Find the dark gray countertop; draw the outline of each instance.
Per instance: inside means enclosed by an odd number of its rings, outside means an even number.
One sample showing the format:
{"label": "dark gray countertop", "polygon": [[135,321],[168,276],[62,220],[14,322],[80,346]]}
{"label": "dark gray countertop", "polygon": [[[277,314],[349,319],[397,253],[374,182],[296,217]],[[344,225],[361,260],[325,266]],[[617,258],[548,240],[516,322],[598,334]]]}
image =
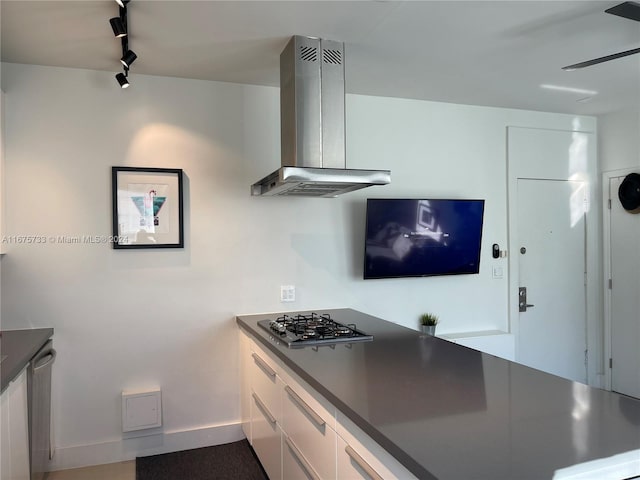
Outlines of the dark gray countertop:
{"label": "dark gray countertop", "polygon": [[8,384],[13,380],[54,333],[53,328],[42,328],[38,329],[10,330],[0,331],[0,356],[3,360],[0,363],[1,391],[4,391]]}
{"label": "dark gray countertop", "polygon": [[355,323],[358,328],[375,337],[371,342],[291,349],[274,341],[267,332],[257,325],[257,321],[275,318],[278,314],[243,315],[236,317],[238,324],[314,388],[420,479],[551,479],[556,470],[638,449],[638,463],[640,456],[640,401],[563,379],[540,371],[406,328],[350,309],[321,310],[342,323]]}

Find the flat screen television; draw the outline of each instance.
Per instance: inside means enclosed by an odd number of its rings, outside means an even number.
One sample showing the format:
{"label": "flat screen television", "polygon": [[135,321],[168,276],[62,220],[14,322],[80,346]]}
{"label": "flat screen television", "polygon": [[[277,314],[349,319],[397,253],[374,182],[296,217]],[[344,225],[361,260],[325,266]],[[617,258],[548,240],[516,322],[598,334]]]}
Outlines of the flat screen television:
{"label": "flat screen television", "polygon": [[479,272],[484,206],[484,200],[424,199],[368,199],[366,210],[366,227],[364,273],[364,279],[372,279],[464,274],[475,274]]}

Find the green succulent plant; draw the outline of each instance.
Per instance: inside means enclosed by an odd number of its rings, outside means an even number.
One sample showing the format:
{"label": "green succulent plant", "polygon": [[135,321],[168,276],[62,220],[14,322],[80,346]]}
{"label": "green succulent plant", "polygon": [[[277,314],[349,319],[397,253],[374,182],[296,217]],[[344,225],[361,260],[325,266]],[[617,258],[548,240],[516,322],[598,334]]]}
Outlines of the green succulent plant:
{"label": "green succulent plant", "polygon": [[439,317],[437,315],[430,313],[425,313],[421,314],[420,319],[421,325],[429,326],[433,326],[437,325],[439,321]]}

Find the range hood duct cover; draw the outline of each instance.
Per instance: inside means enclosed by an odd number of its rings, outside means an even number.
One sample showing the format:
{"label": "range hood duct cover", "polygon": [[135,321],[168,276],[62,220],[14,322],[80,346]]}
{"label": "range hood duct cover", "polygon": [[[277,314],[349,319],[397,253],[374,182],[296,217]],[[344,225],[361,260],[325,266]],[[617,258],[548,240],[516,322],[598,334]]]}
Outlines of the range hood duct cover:
{"label": "range hood duct cover", "polygon": [[372,170],[346,169],[345,150],[345,93],[344,70],[344,43],[303,36],[293,36],[280,56],[281,160],[282,167],[251,186],[252,195],[274,196],[281,195],[293,195],[311,197],[330,197],[374,185],[384,185],[390,183],[390,170]]}

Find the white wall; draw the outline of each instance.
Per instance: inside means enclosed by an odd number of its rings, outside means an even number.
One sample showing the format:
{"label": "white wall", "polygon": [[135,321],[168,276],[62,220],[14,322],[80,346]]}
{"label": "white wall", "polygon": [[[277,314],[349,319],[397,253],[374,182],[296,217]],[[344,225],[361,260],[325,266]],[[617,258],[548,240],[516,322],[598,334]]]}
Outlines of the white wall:
{"label": "white wall", "polygon": [[640,106],[635,106],[625,110],[598,117],[599,131],[599,146],[600,170],[604,172],[640,166]]}
{"label": "white wall", "polygon": [[[234,313],[352,307],[416,329],[419,312],[432,311],[441,315],[440,333],[508,329],[508,284],[506,259],[491,259],[491,243],[507,244],[506,126],[571,129],[573,116],[351,95],[347,97],[347,165],[353,168],[390,168],[393,184],[364,190],[334,199],[251,198],[248,186],[279,166],[279,102],[278,89],[182,79],[133,75],[131,89],[120,91],[111,73],[3,63],[2,76],[6,110],[7,234],[53,235],[110,235],[110,167],[114,165],[183,168],[185,175],[185,250],[114,251],[107,245],[59,244],[11,245],[2,267],[2,328],[53,326],[59,356],[54,370],[57,468],[131,458],[137,453],[166,451],[218,442],[239,434],[238,375]],[[485,198],[486,206],[480,275],[362,281],[365,198],[384,197]],[[122,441],[119,404],[120,390],[162,386],[165,436]],[[298,301],[292,304],[279,303],[279,285],[295,284]],[[492,279],[492,266],[504,266],[505,277]]]}

